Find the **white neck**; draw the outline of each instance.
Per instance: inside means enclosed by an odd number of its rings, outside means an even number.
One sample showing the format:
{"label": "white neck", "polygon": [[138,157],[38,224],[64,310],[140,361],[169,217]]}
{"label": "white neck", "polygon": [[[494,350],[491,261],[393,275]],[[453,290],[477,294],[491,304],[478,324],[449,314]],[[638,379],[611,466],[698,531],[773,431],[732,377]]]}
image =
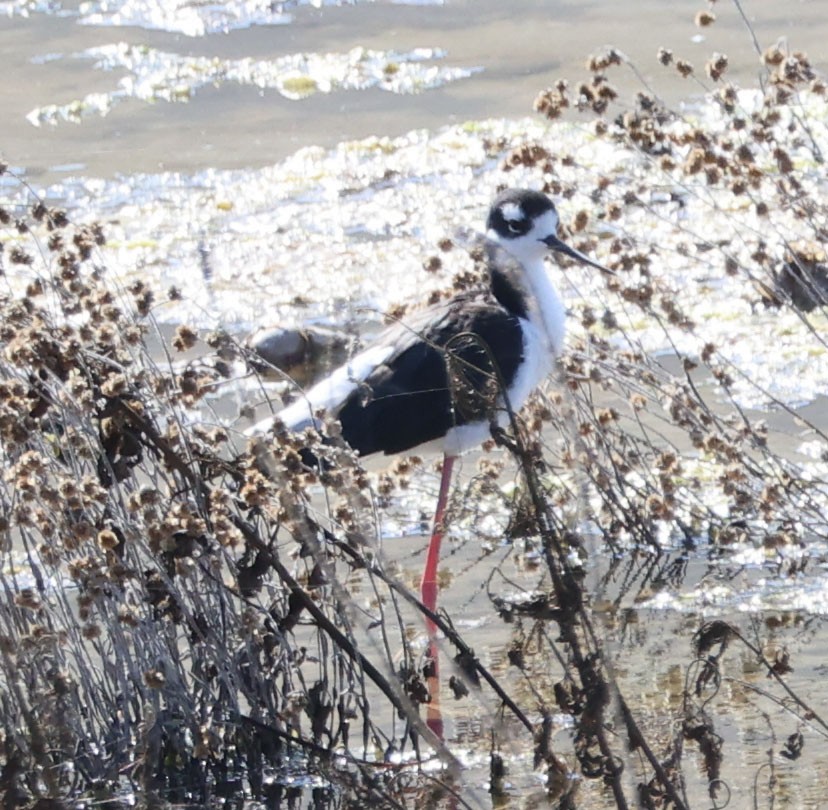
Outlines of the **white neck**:
{"label": "white neck", "polygon": [[527,283],[534,299],[530,304],[530,316],[544,332],[549,342],[551,351],[557,356],[561,354],[564,342],[566,311],[562,301],[547,272],[543,259],[540,257],[524,263]]}
{"label": "white neck", "polygon": [[549,254],[548,247],[533,234],[535,230],[545,233],[554,233],[557,227],[557,216],[551,211],[541,223],[533,228],[533,233],[515,240],[502,239],[494,229],[487,231],[487,237],[497,243],[521,264],[530,296],[529,305],[530,318],[545,337],[550,351],[556,357],[562,353],[564,340],[566,311],[562,301],[547,272],[544,259]]}

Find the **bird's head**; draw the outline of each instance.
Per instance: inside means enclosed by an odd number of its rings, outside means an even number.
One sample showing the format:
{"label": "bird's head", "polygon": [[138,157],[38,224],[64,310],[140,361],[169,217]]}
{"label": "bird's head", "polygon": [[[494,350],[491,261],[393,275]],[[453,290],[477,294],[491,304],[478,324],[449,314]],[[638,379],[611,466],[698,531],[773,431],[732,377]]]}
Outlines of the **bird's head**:
{"label": "bird's head", "polygon": [[507,189],[499,194],[492,204],[487,221],[487,235],[525,266],[538,261],[550,250],[562,253],[611,275],[612,271],[564,243],[557,235],[559,219],[554,203],[544,193],[523,189]]}

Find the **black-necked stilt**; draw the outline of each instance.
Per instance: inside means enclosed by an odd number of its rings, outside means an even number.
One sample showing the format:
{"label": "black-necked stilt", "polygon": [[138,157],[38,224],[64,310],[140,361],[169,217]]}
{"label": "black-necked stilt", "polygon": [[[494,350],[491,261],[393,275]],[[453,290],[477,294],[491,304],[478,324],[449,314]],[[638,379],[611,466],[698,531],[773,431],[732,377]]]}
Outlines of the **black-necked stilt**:
{"label": "black-necked stilt", "polygon": [[[437,598],[437,575],[445,506],[455,457],[483,442],[490,434],[492,423],[506,424],[509,407],[517,412],[537,385],[548,375],[563,346],[565,309],[545,270],[544,256],[552,249],[605,272],[612,272],[561,241],[557,236],[559,220],[554,204],[544,194],[529,190],[509,189],[498,195],[490,208],[484,244],[489,274],[489,288],[482,293],[464,293],[424,310],[406,322],[389,328],[377,341],[314,386],[276,416],[290,429],[301,430],[318,424],[320,410],[339,419],[343,439],[362,456],[377,453],[393,454],[432,444],[442,449],[444,456],[438,501],[421,584],[422,602],[434,612]],[[273,422],[273,416],[252,427],[248,434],[264,433]],[[498,380],[504,384],[506,394],[498,393]]]}

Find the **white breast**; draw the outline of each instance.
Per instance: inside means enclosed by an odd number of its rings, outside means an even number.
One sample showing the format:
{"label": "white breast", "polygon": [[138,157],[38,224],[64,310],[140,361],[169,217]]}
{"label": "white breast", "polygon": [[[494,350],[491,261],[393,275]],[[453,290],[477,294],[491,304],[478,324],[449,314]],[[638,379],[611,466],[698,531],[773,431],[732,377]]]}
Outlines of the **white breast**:
{"label": "white breast", "polygon": [[[552,347],[545,332],[530,320],[520,319],[523,336],[524,359],[507,392],[512,409],[516,411],[520,409],[534,390],[549,374],[552,370],[557,353]],[[559,339],[563,339],[562,331]]]}
{"label": "white breast", "polygon": [[[552,371],[558,352],[554,350],[547,336],[545,325],[533,323],[530,319],[520,319],[520,324],[523,335],[523,362],[507,390],[508,401],[513,412],[519,411],[525,403],[529,396]],[[481,445],[491,434],[489,422],[478,422],[451,428],[443,438],[417,448],[419,452],[442,450],[446,455],[456,456]],[[504,408],[498,416],[498,422],[501,427],[505,427],[509,420],[508,412]],[[561,321],[559,340],[563,341],[563,322]]]}
{"label": "white breast", "polygon": [[566,309],[556,289],[550,280],[543,259],[526,265],[526,277],[534,299],[530,303],[530,311],[529,316],[534,325],[544,333],[550,351],[553,355],[553,359],[562,353],[565,333]]}

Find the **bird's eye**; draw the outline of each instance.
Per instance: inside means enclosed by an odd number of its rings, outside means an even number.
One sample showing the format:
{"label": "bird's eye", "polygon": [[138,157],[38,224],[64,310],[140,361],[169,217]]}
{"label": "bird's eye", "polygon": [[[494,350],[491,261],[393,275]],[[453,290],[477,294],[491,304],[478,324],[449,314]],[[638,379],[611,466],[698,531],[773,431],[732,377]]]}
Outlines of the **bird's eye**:
{"label": "bird's eye", "polygon": [[521,221],[516,220],[507,221],[507,226],[510,232],[516,234],[522,233],[522,225]]}

